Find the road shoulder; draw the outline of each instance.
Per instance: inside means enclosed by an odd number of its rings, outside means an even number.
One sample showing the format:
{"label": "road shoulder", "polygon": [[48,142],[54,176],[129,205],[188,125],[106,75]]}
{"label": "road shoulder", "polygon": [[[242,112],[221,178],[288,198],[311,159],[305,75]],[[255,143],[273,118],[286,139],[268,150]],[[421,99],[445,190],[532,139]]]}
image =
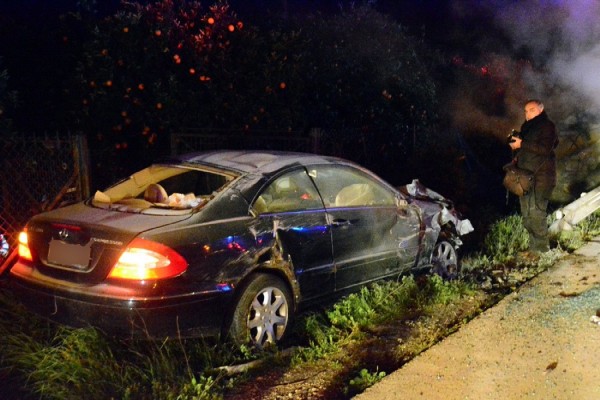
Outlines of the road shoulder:
{"label": "road shoulder", "polygon": [[565,257],[457,331],[354,399],[360,400],[403,399],[523,399],[529,398],[600,399],[600,370],[596,367],[600,352],[600,326],[589,321],[600,307],[600,238],[596,238],[574,253]]}

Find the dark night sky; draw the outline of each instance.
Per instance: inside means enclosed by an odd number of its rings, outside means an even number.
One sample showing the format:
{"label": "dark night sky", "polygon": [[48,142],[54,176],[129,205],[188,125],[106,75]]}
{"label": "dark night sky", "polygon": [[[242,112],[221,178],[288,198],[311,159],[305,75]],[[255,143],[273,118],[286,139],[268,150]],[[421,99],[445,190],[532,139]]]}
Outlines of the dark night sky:
{"label": "dark night sky", "polygon": [[[380,11],[391,16],[408,29],[410,33],[419,35],[423,33],[430,42],[443,47],[452,46],[456,32],[464,27],[469,29],[470,21],[463,19],[456,19],[452,10],[452,3],[459,1],[470,3],[470,0],[356,0],[228,0],[235,13],[249,23],[260,24],[269,23],[269,19],[274,16],[279,17],[286,16],[290,18],[316,12],[328,14],[338,12],[342,9],[347,9],[358,4],[370,4]],[[10,14],[15,15],[24,23],[38,23],[43,24],[52,23],[51,18],[69,11],[81,10],[86,8],[95,10],[98,17],[113,14],[119,7],[122,0],[0,0],[0,25],[2,21],[2,15]],[[207,1],[203,0],[199,3],[206,7],[215,4],[214,0]],[[140,4],[151,0],[138,0]],[[476,20],[475,25],[480,23]]]}
{"label": "dark night sky", "polygon": [[[361,2],[354,0],[230,0],[229,3],[240,16],[250,16],[258,18],[271,13],[283,16],[284,10],[290,16],[318,11],[326,13],[331,13]],[[450,15],[448,4],[450,0],[428,0],[424,1],[404,0],[379,0],[368,3],[374,4],[376,8],[399,19],[403,23],[416,27],[424,24],[440,28],[440,22],[446,23]],[[119,6],[121,0],[0,0],[0,13],[6,13],[17,14],[23,17],[36,17],[54,15],[77,9],[78,4],[91,4],[100,16],[114,12]],[[206,6],[213,4],[213,1],[199,1]]]}
{"label": "dark night sky", "polygon": [[[456,2],[470,3],[470,0],[319,0],[229,0],[229,4],[238,15],[249,23],[261,24],[269,22],[269,18],[275,16],[279,17],[286,16],[292,17],[317,12],[328,14],[338,12],[343,8],[348,9],[354,5],[366,3],[372,5],[380,11],[391,16],[415,34],[423,34],[433,43],[444,47],[452,45],[457,31],[464,27],[468,29],[472,22],[465,18],[457,19],[452,9],[452,4]],[[0,24],[2,20],[1,16],[8,14],[17,15],[23,23],[49,23],[52,16],[57,16],[66,12],[90,7],[97,12],[98,17],[114,13],[119,7],[121,0],[0,0]],[[203,1],[199,3],[206,7],[216,3],[212,0]],[[481,22],[476,20],[473,25],[487,24],[487,21]],[[151,0],[137,0],[142,4]],[[478,7],[469,7],[471,11]]]}

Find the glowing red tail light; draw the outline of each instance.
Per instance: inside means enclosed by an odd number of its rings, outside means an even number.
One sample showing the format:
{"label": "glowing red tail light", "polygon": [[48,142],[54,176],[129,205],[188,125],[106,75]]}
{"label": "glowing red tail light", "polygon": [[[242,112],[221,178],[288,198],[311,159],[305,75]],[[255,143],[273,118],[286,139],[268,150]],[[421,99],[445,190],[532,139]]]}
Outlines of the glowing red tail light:
{"label": "glowing red tail light", "polygon": [[26,230],[19,232],[18,239],[18,254],[20,258],[30,261],[32,261],[32,256],[28,243],[28,237],[27,232]]}
{"label": "glowing red tail light", "polygon": [[109,278],[115,278],[133,280],[156,280],[170,278],[180,275],[187,269],[187,261],[178,253],[169,247],[156,242],[138,238],[133,240],[121,255],[109,274]]}

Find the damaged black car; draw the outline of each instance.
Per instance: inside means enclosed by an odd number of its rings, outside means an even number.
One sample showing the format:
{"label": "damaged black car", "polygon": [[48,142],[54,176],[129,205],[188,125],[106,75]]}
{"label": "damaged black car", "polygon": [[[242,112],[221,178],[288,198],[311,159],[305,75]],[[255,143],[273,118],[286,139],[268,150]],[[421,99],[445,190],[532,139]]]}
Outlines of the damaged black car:
{"label": "damaged black car", "polygon": [[360,165],[338,158],[302,153],[247,151],[215,151],[178,156],[143,169],[85,201],[37,215],[31,219],[19,237],[19,259],[10,271],[11,287],[21,301],[32,310],[55,321],[73,326],[93,326],[113,335],[164,337],[219,336],[260,346],[281,341],[290,330],[294,315],[305,305],[318,303],[334,294],[344,293],[379,279],[394,277],[426,267],[449,279],[458,273],[457,249],[461,243],[460,236],[474,230],[468,220],[461,219],[448,200],[415,181],[397,190]]}

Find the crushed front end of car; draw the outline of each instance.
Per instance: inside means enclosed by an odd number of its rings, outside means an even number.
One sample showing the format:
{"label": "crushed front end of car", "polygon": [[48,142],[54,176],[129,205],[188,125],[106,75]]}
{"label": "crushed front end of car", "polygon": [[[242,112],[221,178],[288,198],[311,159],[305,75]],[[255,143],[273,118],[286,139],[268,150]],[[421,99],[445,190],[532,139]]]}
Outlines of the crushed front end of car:
{"label": "crushed front end of car", "polygon": [[475,230],[469,219],[463,218],[455,208],[453,202],[422,184],[417,178],[410,183],[397,189],[405,195],[410,203],[418,206],[422,213],[422,217],[425,225],[424,236],[421,243],[421,252],[430,256],[420,258],[419,268],[430,268],[436,273],[444,278],[453,279],[457,277],[459,272],[458,250],[463,244],[461,237]]}

